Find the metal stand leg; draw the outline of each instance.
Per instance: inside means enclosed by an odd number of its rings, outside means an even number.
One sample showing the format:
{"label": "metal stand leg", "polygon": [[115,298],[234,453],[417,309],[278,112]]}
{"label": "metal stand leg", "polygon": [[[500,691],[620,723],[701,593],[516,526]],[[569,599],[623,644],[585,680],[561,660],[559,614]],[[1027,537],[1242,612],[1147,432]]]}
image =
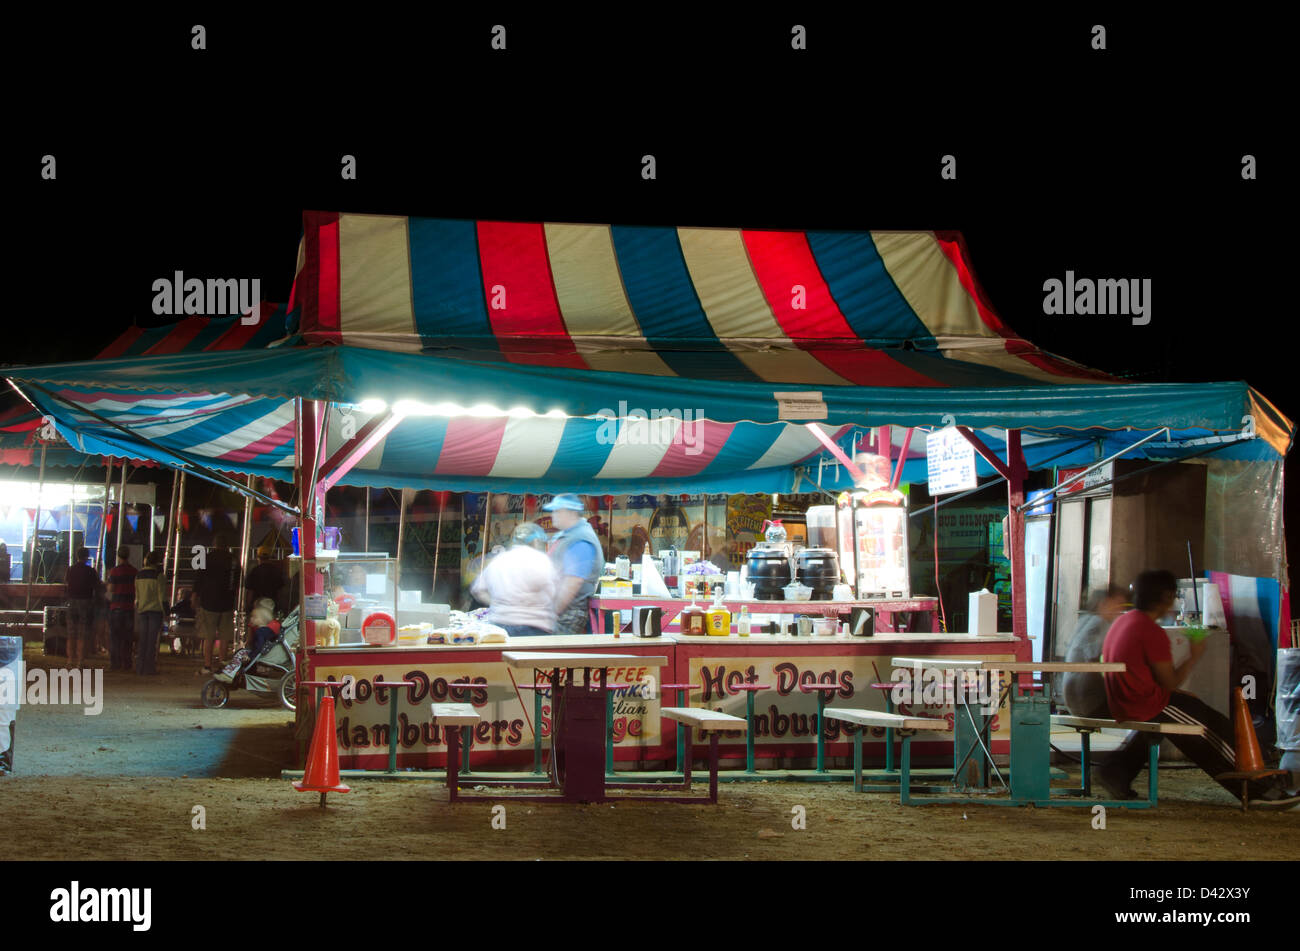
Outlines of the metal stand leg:
{"label": "metal stand leg", "polygon": [[444,731],[446,736],[448,748],[447,753],[447,783],[450,803],[457,803],[458,795],[459,763],[459,731],[454,727],[445,727]]}
{"label": "metal stand leg", "polygon": [[825,702],[825,691],[817,690],[817,762],[816,766],[817,772],[822,773],[826,771],[825,767],[824,746],[825,736],[823,715]]}
{"label": "metal stand leg", "polygon": [[614,771],[613,759],[614,745],[612,730],[613,698],[612,691],[605,690],[605,735],[606,739],[605,748],[605,775],[612,775]]}
{"label": "metal stand leg", "polygon": [[462,772],[467,776],[471,774],[470,761],[470,752],[472,741],[471,727],[467,726],[463,728],[463,740],[464,760]]}
{"label": "metal stand leg", "polygon": [[692,728],[688,725],[684,725],[685,739],[685,757],[683,761],[684,766],[683,775],[683,786],[689,792],[691,785],[691,770],[693,755],[693,751]]}
{"label": "metal stand leg", "polygon": [[863,732],[866,728],[858,725],[854,732],[854,746],[853,755],[854,771],[853,776],[854,792],[859,793],[863,791],[862,767],[863,753]]}
{"label": "metal stand leg", "polygon": [[[678,721],[676,730],[677,734],[677,770],[682,772],[685,753],[685,746],[683,729],[683,725]],[[677,706],[682,707],[687,705],[687,701],[684,688],[677,688]]]}
{"label": "metal stand leg", "polygon": [[718,780],[718,760],[719,732],[715,730],[710,735],[710,773],[709,800],[711,804],[717,804]]}
{"label": "metal stand leg", "polygon": [[389,698],[390,710],[389,723],[390,727],[389,740],[389,751],[387,773],[396,773],[396,764],[398,741],[397,716],[397,688],[389,688]]}
{"label": "metal stand leg", "polygon": [[540,689],[534,689],[534,766],[533,771],[534,775],[543,775],[543,764],[541,720],[542,699]]}
{"label": "metal stand leg", "polygon": [[[885,742],[886,746],[885,757],[885,769],[889,772],[893,772],[895,768],[894,747],[894,733],[893,728],[887,727],[885,731]],[[885,698],[887,713],[894,713],[894,705],[890,693],[886,692]]]}
{"label": "metal stand leg", "polygon": [[911,735],[905,733],[902,737],[902,755],[900,785],[900,803],[904,805],[910,804],[910,751]]}
{"label": "metal stand leg", "polygon": [[746,692],[746,719],[747,723],[746,738],[746,772],[750,774],[755,773],[753,717],[754,691],[750,690]]}
{"label": "metal stand leg", "polygon": [[1081,735],[1081,757],[1082,765],[1081,769],[1082,787],[1082,793],[1084,797],[1089,797],[1091,793],[1090,758],[1090,731],[1083,731]]}
{"label": "metal stand leg", "polygon": [[1156,806],[1158,795],[1158,760],[1160,743],[1158,733],[1155,742],[1149,743],[1149,767],[1148,800],[1151,806]]}

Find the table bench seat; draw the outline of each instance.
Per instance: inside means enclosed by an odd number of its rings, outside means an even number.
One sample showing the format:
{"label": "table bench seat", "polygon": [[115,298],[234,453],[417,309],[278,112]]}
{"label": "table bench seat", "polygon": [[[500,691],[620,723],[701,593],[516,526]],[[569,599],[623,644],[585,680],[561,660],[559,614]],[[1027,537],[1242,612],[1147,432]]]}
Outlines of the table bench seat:
{"label": "table bench seat", "polygon": [[1072,727],[1078,731],[1094,731],[1102,729],[1113,729],[1162,734],[1199,735],[1204,734],[1204,727],[1198,724],[1164,723],[1137,721],[1119,721],[1111,719],[1079,717],[1068,715],[1052,715],[1051,720],[1053,725]]}
{"label": "table bench seat", "polygon": [[863,709],[827,708],[824,713],[827,718],[863,726],[890,728],[899,730],[932,731],[946,732],[949,728],[947,721],[943,719],[911,716]]}
{"label": "table bench seat", "polygon": [[712,731],[728,731],[747,732],[748,722],[743,718],[704,708],[682,707],[663,707],[660,712],[661,716],[687,725],[702,733]]}
{"label": "table bench seat", "polygon": [[481,717],[469,703],[433,703],[431,706],[433,722],[438,725],[453,727],[454,726],[474,726],[480,722]]}

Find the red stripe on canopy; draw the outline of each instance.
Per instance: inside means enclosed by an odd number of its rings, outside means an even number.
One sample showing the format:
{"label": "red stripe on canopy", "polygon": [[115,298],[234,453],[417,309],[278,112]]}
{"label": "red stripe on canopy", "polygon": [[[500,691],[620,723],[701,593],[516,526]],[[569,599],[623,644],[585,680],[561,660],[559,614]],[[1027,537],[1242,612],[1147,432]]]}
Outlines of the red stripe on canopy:
{"label": "red stripe on canopy", "polygon": [[651,477],[681,477],[695,475],[707,467],[723,447],[734,429],[734,424],[719,423],[707,420],[694,420],[679,427],[679,438],[671,444],[663,457],[652,473]]}
{"label": "red stripe on canopy", "polygon": [[[588,364],[575,352],[575,346],[566,329],[555,293],[543,226],[539,224],[479,221],[477,225],[480,265],[489,319],[503,352],[511,362],[589,370]],[[493,309],[503,296],[505,307]]]}
{"label": "red stripe on canopy", "polygon": [[1007,352],[1042,370],[1053,374],[1080,378],[1113,380],[1118,379],[1104,373],[1057,359],[1040,351],[1030,342],[1020,337],[997,316],[984,290],[977,280],[969,263],[964,237],[958,232],[935,232],[936,242],[957,271],[961,284],[974,301],[983,323],[1005,339]]}
{"label": "red stripe on canopy", "polygon": [[453,418],[448,421],[446,433],[434,474],[450,474],[474,476],[486,476],[491,472],[499,452],[508,420],[504,417],[492,418]]}
{"label": "red stripe on canopy", "polygon": [[143,333],[142,329],[136,326],[132,326],[125,331],[107,348],[99,354],[97,359],[111,359],[123,356],[127,351]]}
{"label": "red stripe on canopy", "polygon": [[208,324],[208,317],[190,317],[182,320],[176,324],[162,340],[145,351],[145,355],[158,355],[184,352],[188,346]]}
{"label": "red stripe on canopy", "polygon": [[270,453],[286,445],[293,440],[296,429],[296,423],[290,422],[255,441],[248,443],[243,447],[220,455],[215,458],[233,462],[243,462],[262,454]]}
{"label": "red stripe on canopy", "polygon": [[[822,276],[803,232],[746,231],[742,234],[755,275],[782,330],[795,344],[842,377],[857,385],[894,386],[938,386],[935,381],[897,362],[882,351],[865,347],[840,310]],[[792,290],[797,284],[804,288],[804,308],[795,309]],[[825,340],[830,346],[818,345]]]}

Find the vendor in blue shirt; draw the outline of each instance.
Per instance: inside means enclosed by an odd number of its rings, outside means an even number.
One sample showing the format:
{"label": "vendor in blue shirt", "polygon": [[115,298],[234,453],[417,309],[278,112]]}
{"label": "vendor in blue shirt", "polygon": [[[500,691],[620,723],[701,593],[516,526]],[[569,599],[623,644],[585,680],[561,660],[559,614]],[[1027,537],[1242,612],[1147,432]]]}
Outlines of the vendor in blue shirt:
{"label": "vendor in blue shirt", "polygon": [[578,496],[566,493],[557,496],[542,509],[552,514],[552,525],[559,531],[552,539],[548,552],[559,576],[556,610],[557,619],[556,634],[590,634],[588,606],[604,567],[604,554],[600,540],[583,515],[584,507]]}

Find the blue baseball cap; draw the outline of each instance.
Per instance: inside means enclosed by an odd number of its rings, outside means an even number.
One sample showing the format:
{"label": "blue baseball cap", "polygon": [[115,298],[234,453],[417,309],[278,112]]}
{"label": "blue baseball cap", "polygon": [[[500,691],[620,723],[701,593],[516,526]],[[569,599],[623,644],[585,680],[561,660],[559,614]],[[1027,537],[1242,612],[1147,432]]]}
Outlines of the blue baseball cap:
{"label": "blue baseball cap", "polygon": [[545,511],[552,512],[561,509],[565,509],[580,512],[585,511],[585,507],[576,494],[565,493],[555,496],[552,501],[541,507]]}

